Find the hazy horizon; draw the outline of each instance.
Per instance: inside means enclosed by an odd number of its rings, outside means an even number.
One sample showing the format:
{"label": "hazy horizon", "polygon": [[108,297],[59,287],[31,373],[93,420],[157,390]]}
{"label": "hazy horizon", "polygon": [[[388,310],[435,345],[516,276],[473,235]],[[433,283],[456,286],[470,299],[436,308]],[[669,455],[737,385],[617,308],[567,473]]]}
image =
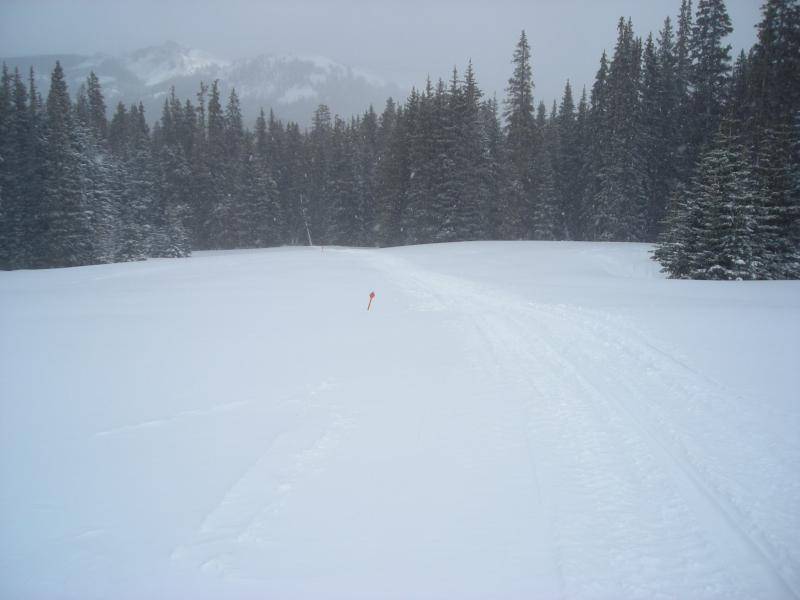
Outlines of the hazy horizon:
{"label": "hazy horizon", "polygon": [[[5,0],[0,7],[0,55],[5,57],[53,54],[121,54],[171,41],[229,60],[261,54],[323,56],[351,67],[359,68],[406,89],[424,84],[426,76],[448,78],[454,65],[462,70],[471,58],[483,92],[502,98],[511,69],[511,57],[521,29],[526,30],[532,48],[535,95],[549,105],[559,97],[568,78],[579,96],[582,85],[591,86],[602,51],[612,52],[616,39],[616,24],[619,16],[631,17],[636,33],[644,38],[651,30],[656,37],[666,15],[675,20],[680,0],[641,2],[634,0],[605,0],[601,2],[540,0],[524,2],[515,0],[489,6],[479,2],[446,0],[435,4],[414,0],[398,5],[360,0],[332,2],[313,0],[300,3],[231,0],[226,3],[175,1],[163,6],[152,0],[145,0],[135,5],[114,1]],[[728,0],[727,5],[735,30],[728,40],[735,54],[755,42],[755,26],[760,18],[760,0]]]}

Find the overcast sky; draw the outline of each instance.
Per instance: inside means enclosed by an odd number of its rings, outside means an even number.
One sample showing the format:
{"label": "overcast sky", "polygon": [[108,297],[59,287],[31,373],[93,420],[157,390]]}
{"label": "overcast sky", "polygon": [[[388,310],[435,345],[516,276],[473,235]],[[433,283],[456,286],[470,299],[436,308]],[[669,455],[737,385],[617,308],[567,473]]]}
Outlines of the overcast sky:
{"label": "overcast sky", "polygon": [[[0,56],[67,53],[122,53],[169,40],[208,51],[226,59],[265,53],[322,55],[351,66],[359,67],[406,87],[423,84],[426,75],[447,77],[454,63],[462,67],[471,57],[481,86],[489,93],[496,91],[500,98],[511,71],[510,60],[521,29],[526,29],[532,48],[536,97],[549,103],[560,94],[567,77],[578,87],[591,85],[602,49],[613,51],[618,16],[632,17],[637,35],[656,34],[667,14],[675,18],[680,0],[366,0],[135,0],[0,0]],[[762,0],[727,0],[735,31],[728,40],[737,52],[753,44]]]}

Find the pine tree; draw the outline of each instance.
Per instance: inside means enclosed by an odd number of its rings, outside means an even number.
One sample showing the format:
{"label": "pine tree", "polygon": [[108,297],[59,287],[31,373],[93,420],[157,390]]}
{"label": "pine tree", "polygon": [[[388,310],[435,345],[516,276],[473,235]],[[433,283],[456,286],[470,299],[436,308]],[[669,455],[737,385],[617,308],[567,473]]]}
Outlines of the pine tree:
{"label": "pine tree", "polygon": [[675,159],[679,181],[688,181],[692,171],[695,154],[692,149],[693,125],[690,91],[692,82],[692,64],[691,47],[693,23],[692,18],[692,0],[682,0],[677,25],[674,55],[675,59],[676,114],[673,125],[676,130],[676,154]]}
{"label": "pine tree", "polygon": [[99,140],[106,140],[108,124],[107,118],[105,101],[99,80],[92,70],[87,78],[86,87],[88,118],[88,123]]}
{"label": "pine tree", "polygon": [[240,245],[262,247],[277,245],[282,242],[282,232],[285,227],[283,215],[277,197],[277,187],[265,160],[256,149],[257,143],[252,135],[246,134],[242,140],[244,159],[241,175],[242,179],[242,204],[247,207],[249,222],[243,223],[244,231],[240,232]]}
{"label": "pine tree", "polygon": [[692,96],[691,100],[694,134],[691,139],[695,153],[708,143],[720,125],[726,91],[727,77],[730,71],[730,54],[731,46],[723,44],[723,39],[733,31],[732,25],[723,0],[699,0],[693,28],[690,47],[693,62],[692,73]]}
{"label": "pine tree", "polygon": [[438,80],[431,102],[431,120],[430,137],[428,141],[432,148],[433,159],[429,169],[425,173],[430,194],[427,199],[423,198],[422,212],[417,222],[417,232],[422,243],[455,241],[457,237],[455,225],[455,214],[461,185],[456,172],[455,149],[457,142],[457,135],[455,118],[451,107],[461,103],[456,71],[455,70],[449,92],[443,80]]}
{"label": "pine tree", "polygon": [[245,136],[240,103],[234,87],[230,92],[224,115],[224,156],[221,167],[222,191],[217,209],[217,213],[219,238],[217,242],[218,247],[228,248],[252,246],[253,242],[249,235],[249,225],[255,218],[255,207],[249,202],[243,172],[244,166],[251,156],[245,152]]}
{"label": "pine tree", "polygon": [[73,266],[91,263],[93,234],[90,220],[91,212],[81,179],[81,159],[79,151],[75,119],[61,65],[57,61],[51,77],[51,82],[46,104],[45,134],[47,142],[44,158],[46,177],[43,183],[43,204],[37,246],[34,250],[33,265],[42,267],[55,266]]}
{"label": "pine tree", "polygon": [[405,109],[407,143],[407,184],[404,188],[404,197],[401,202],[402,210],[399,226],[401,243],[410,244],[427,243],[432,241],[433,217],[430,205],[433,192],[431,188],[434,177],[433,173],[436,153],[433,142],[434,128],[434,95],[432,83],[428,78],[425,91],[420,94],[413,88],[407,101]]}
{"label": "pine tree", "polygon": [[645,164],[647,201],[646,218],[646,239],[656,239],[665,215],[669,199],[678,181],[679,157],[681,143],[678,114],[680,103],[671,21],[667,18],[660,33],[657,47],[653,44],[652,37],[648,38],[644,51],[641,106],[642,110],[642,156]]}
{"label": "pine tree", "polygon": [[482,93],[477,83],[471,60],[468,64],[463,82],[458,79],[456,70],[454,68],[449,94],[448,114],[452,135],[452,146],[450,152],[453,184],[451,190],[448,219],[452,224],[452,240],[473,240],[482,239],[485,234],[485,205],[487,201],[485,184],[486,170],[484,146],[484,132],[481,117],[481,101]]}
{"label": "pine tree", "polygon": [[690,271],[689,260],[695,250],[693,244],[697,241],[691,233],[697,229],[700,212],[696,205],[695,197],[680,183],[671,196],[668,208],[653,256],[663,266],[662,271],[667,273],[674,278],[687,278]]}
{"label": "pine tree", "polygon": [[[180,145],[180,157],[186,161],[191,173],[189,184],[186,190],[178,193],[184,198],[174,200],[177,206],[185,205],[190,216],[189,227],[192,248],[205,249],[214,247],[212,240],[217,234],[213,227],[212,212],[219,202],[220,186],[219,168],[221,164],[223,124],[224,120],[219,97],[218,85],[212,85],[212,97],[206,100],[209,89],[202,81],[197,96],[198,105],[194,115],[184,115],[184,109],[172,90],[164,113],[169,117],[169,127],[164,126],[165,131],[169,131],[170,143],[176,151],[175,145]],[[187,151],[188,140],[182,133],[182,123],[186,123],[191,116],[196,122],[194,139],[191,143],[192,151]],[[179,163],[181,159],[176,156]]]}
{"label": "pine tree", "polygon": [[[155,187],[156,178],[150,146],[149,133],[145,118],[143,105],[132,106],[124,121],[126,126],[124,136],[125,142],[122,151],[124,157],[126,178],[121,211],[122,230],[117,260],[142,260],[149,256],[162,256],[171,254],[166,250],[170,247],[167,220]],[[117,115],[122,114],[118,107]],[[118,119],[117,126],[121,125]]]}
{"label": "pine tree", "polygon": [[800,2],[796,0],[767,0],[762,7],[762,19],[758,26],[758,40],[752,49],[748,75],[749,102],[752,107],[754,122],[750,125],[757,131],[773,127],[791,127],[794,116],[800,108]]}
{"label": "pine tree", "polygon": [[302,207],[303,217],[313,242],[322,244],[326,243],[325,235],[328,225],[329,212],[328,195],[330,185],[332,118],[329,107],[322,103],[317,108],[313,117],[312,129],[308,137],[308,154],[309,160],[307,185],[302,200]]}
{"label": "pine tree", "polygon": [[692,15],[692,4],[691,0],[681,0],[681,5],[678,19],[678,23],[675,46],[675,72],[677,92],[679,97],[685,102],[688,102],[689,92],[692,80],[692,32],[693,28]]}
{"label": "pine tree", "polygon": [[205,86],[201,84],[201,91],[198,95],[202,108],[200,117],[188,103],[185,108],[172,91],[164,103],[160,122],[153,132],[154,143],[152,152],[156,165],[155,173],[157,200],[154,208],[164,224],[163,234],[156,240],[152,251],[156,256],[187,256],[192,248],[202,247],[204,241],[202,223],[207,213],[207,171],[200,168],[206,156],[204,123],[205,119]]}
{"label": "pine tree", "polygon": [[570,82],[567,80],[556,120],[555,141],[557,145],[555,152],[557,202],[560,214],[560,231],[556,233],[558,239],[576,239],[580,228],[580,207],[583,190],[581,186],[581,173],[583,169],[583,156],[578,122]]}
{"label": "pine tree", "polygon": [[378,115],[371,104],[369,109],[365,112],[361,120],[351,125],[354,157],[356,210],[359,217],[357,230],[354,235],[352,243],[365,246],[374,246],[377,242],[377,225],[378,213],[377,190],[378,164],[385,152],[380,139]]}
{"label": "pine tree", "polygon": [[256,122],[255,131],[255,145],[253,149],[254,151],[261,159],[266,160],[268,155],[269,137],[265,115],[263,108],[261,108]]}
{"label": "pine tree", "polygon": [[[410,148],[408,133],[408,111],[399,106],[390,98],[387,102],[380,118],[379,133],[383,150],[377,168],[377,192],[378,200],[377,233],[378,243],[383,246],[390,246],[402,243],[404,236],[402,223],[410,178],[408,157]],[[411,106],[411,100],[417,93],[413,89],[407,106]]]}
{"label": "pine tree", "polygon": [[607,152],[603,142],[611,135],[608,129],[609,122],[608,113],[608,63],[605,51],[601,55],[600,65],[591,92],[591,107],[587,115],[586,126],[587,141],[585,166],[583,204],[581,217],[583,234],[585,239],[595,239],[599,237],[598,227],[599,221],[598,216],[599,208],[597,202],[601,188],[601,175],[606,167]]}
{"label": "pine tree", "polygon": [[607,84],[608,104],[600,140],[605,156],[599,174],[599,188],[595,198],[594,230],[598,240],[643,241],[646,237],[646,195],[642,151],[641,107],[639,102],[641,61],[641,42],[633,37],[632,23],[621,18],[618,25],[618,39],[613,60],[610,65]]}
{"label": "pine tree", "polygon": [[307,143],[303,137],[297,124],[290,121],[286,127],[283,167],[280,173],[279,195],[286,221],[287,233],[289,243],[296,244],[312,243],[308,219],[307,204],[309,181],[309,161]]}
{"label": "pine tree", "polygon": [[[197,180],[193,171],[193,166],[199,164],[186,155],[185,145],[182,143],[180,121],[184,118],[183,110],[173,93],[163,106],[158,136],[154,134],[155,142],[153,152],[156,165],[156,187],[158,198],[157,206],[165,221],[164,238],[156,240],[153,252],[156,256],[177,257],[188,255],[190,248],[197,248],[202,239],[198,226],[199,219],[197,215],[202,205],[197,201],[195,187]],[[198,127],[196,150],[202,150],[200,143],[203,138]]]}
{"label": "pine tree", "polygon": [[[735,62],[729,79],[726,100],[725,118],[737,124],[739,128],[739,134],[748,137],[753,130],[753,105],[750,86],[751,68],[750,62],[743,49]],[[751,137],[750,143],[754,142]]]}
{"label": "pine tree", "polygon": [[205,159],[199,166],[207,172],[208,182],[207,217],[203,224],[205,231],[205,238],[209,248],[229,248],[234,247],[235,232],[232,220],[235,209],[232,185],[235,179],[231,172],[234,165],[239,156],[230,156],[228,122],[220,100],[219,81],[215,80],[211,85],[207,111],[207,133]]}
{"label": "pine tree", "polygon": [[28,111],[28,92],[16,68],[12,77],[4,67],[2,86],[0,92],[0,268],[17,268],[26,265],[30,259],[29,237],[28,233],[32,198],[27,193],[32,158],[30,150],[31,139],[30,122],[30,115]]}
{"label": "pine tree", "polygon": [[580,163],[580,169],[576,175],[576,181],[575,185],[577,196],[577,203],[573,206],[574,214],[573,229],[570,233],[572,239],[584,241],[587,237],[587,197],[586,192],[592,180],[591,174],[592,162],[591,150],[592,146],[590,123],[591,116],[586,88],[584,87],[578,103],[576,121],[578,155]]}
{"label": "pine tree", "polygon": [[513,239],[522,237],[528,227],[530,216],[530,204],[533,191],[533,182],[531,177],[532,159],[537,140],[533,98],[533,82],[531,64],[531,54],[526,35],[523,29],[513,56],[514,71],[506,89],[506,96],[504,116],[506,121],[506,136],[505,143],[508,165],[505,214],[503,228],[505,237]]}
{"label": "pine tree", "polygon": [[503,205],[501,198],[502,189],[506,189],[506,159],[503,135],[498,113],[498,104],[496,98],[483,102],[481,111],[485,140],[485,170],[483,174],[483,186],[486,196],[484,204],[485,234],[485,239],[500,239],[503,215],[501,213]]}
{"label": "pine tree", "polygon": [[667,220],[668,227],[664,233],[655,255],[673,277],[684,277],[696,279],[754,279],[768,277],[767,257],[763,227],[763,213],[759,200],[763,193],[751,171],[744,151],[730,135],[728,126],[717,133],[711,146],[702,156],[690,187],[676,201]]}
{"label": "pine tree", "polygon": [[547,140],[549,136],[545,135],[545,142],[539,145],[533,159],[533,167],[532,178],[534,182],[534,196],[529,237],[536,240],[554,240],[560,238],[562,223],[559,212],[559,200],[556,188],[555,177],[555,172],[552,165],[552,154],[549,149]]}
{"label": "pine tree", "polygon": [[331,159],[330,179],[327,183],[327,209],[326,227],[323,238],[326,244],[344,245],[351,244],[361,229],[360,218],[355,192],[356,182],[356,166],[351,135],[344,121],[337,116],[334,121],[331,133],[330,145]]}
{"label": "pine tree", "polygon": [[46,212],[44,189],[44,183],[47,177],[45,156],[47,149],[47,144],[45,132],[45,122],[44,103],[36,87],[36,78],[32,66],[29,70],[28,87],[28,114],[27,118],[28,128],[25,156],[25,168],[22,177],[26,199],[25,223],[24,227],[26,239],[25,248],[25,267],[35,266],[36,257],[43,238],[43,216]]}
{"label": "pine tree", "polygon": [[800,278],[800,197],[797,193],[796,182],[796,174],[798,170],[797,143],[793,138],[793,130],[785,126],[774,126],[764,130],[760,137],[761,142],[756,157],[755,174],[758,178],[763,190],[762,204],[763,216],[762,228],[768,263],[766,269],[772,278],[781,279],[789,278],[793,279]]}
{"label": "pine tree", "polygon": [[120,156],[124,154],[128,143],[128,132],[129,128],[127,108],[124,103],[119,102],[113,117],[108,127],[108,140],[110,148],[114,154]]}
{"label": "pine tree", "polygon": [[87,240],[91,253],[84,259],[82,264],[114,262],[118,256],[119,237],[121,226],[120,212],[126,177],[125,169],[110,153],[89,123],[76,122],[74,132],[76,144],[75,148],[81,185],[82,204],[84,213],[88,221],[92,239]]}

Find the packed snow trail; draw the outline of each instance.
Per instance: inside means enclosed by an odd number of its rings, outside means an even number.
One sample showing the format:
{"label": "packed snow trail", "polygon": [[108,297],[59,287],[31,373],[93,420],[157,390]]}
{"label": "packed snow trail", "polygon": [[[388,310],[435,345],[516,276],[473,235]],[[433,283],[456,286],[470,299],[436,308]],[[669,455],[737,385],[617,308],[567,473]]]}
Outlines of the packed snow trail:
{"label": "packed snow trail", "polygon": [[[797,565],[796,546],[774,547],[752,515],[743,514],[726,498],[725,475],[710,471],[703,454],[693,454],[681,440],[660,434],[674,430],[674,424],[666,422],[653,400],[712,403],[726,393],[676,360],[663,355],[625,330],[624,323],[603,326],[604,316],[568,308],[537,305],[461,279],[422,270],[402,260],[375,253],[369,258],[403,287],[430,301],[428,306],[458,314],[465,327],[473,326],[475,364],[500,381],[516,381],[524,390],[531,451],[542,464],[536,478],[544,487],[557,532],[560,567],[568,597],[653,597],[670,589],[670,582],[684,579],[686,567],[707,570],[689,592],[690,597],[798,598],[798,574],[791,564],[782,563],[782,556],[789,556]],[[736,458],[758,468],[760,449],[748,447],[747,431],[740,431],[741,455]],[[792,471],[766,472],[786,485],[787,511],[796,500]],[[617,529],[609,537],[608,524],[615,523]]]}
{"label": "packed snow trail", "polygon": [[[0,378],[5,384],[0,411],[0,597],[88,598],[191,597],[280,598],[797,598],[800,590],[800,445],[796,371],[786,369],[800,358],[800,286],[796,281],[746,285],[667,281],[655,276],[644,246],[601,244],[474,243],[378,250],[298,248],[199,254],[191,259],[0,275]],[[723,343],[730,329],[714,320],[730,313],[740,324],[735,355]],[[712,331],[692,348],[683,343],[685,328]],[[736,367],[722,368],[704,343]],[[367,293],[377,291],[370,312],[364,310]]]}

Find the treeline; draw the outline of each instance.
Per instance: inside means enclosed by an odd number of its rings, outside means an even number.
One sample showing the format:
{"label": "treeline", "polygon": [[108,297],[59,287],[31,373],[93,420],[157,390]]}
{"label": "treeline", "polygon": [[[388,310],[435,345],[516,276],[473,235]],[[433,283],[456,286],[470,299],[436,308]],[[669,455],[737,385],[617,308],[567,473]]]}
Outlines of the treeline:
{"label": "treeline", "polygon": [[166,98],[160,120],[149,131],[142,107],[119,105],[109,123],[100,84],[92,74],[71,103],[59,64],[55,68],[46,104],[38,97],[31,74],[27,87],[18,73],[3,71],[0,96],[0,266],[7,268],[62,266],[188,254],[189,249],[230,248],[312,243],[372,246],[487,239],[658,241],[656,256],[672,276],[702,278],[772,278],[800,276],[800,176],[800,8],[797,0],[769,0],[764,6],[756,45],[731,65],[730,48],[723,40],[732,30],[723,0],[700,0],[693,14],[690,0],[682,0],[676,25],[668,17],[655,39],[636,37],[630,20],[620,19],[613,56],[602,55],[594,84],[576,99],[568,81],[559,105],[535,104],[531,50],[523,31],[514,53],[512,74],[502,106],[482,93],[471,65],[444,81],[429,81],[399,105],[390,99],[380,114],[371,109],[347,122],[320,105],[307,132],[261,113],[253,132],[244,128],[235,89],[223,102],[216,83],[201,88],[195,99]]}
{"label": "treeline", "polygon": [[61,67],[57,64],[51,78],[51,87],[45,103],[36,89],[33,70],[25,83],[17,71],[11,76],[4,67],[0,87],[0,265],[4,268],[30,268],[79,265],[141,259],[147,257],[188,255],[189,246],[182,222],[184,208],[170,197],[164,182],[170,175],[158,159],[141,108],[132,108],[126,128],[124,145],[111,147],[102,93],[97,78],[92,74],[73,105]]}

